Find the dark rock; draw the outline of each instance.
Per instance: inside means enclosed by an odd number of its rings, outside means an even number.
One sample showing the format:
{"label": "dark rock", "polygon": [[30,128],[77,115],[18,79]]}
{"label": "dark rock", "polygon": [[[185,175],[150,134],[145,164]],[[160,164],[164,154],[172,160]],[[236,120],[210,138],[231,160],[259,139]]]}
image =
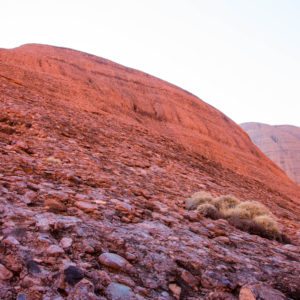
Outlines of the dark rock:
{"label": "dark rock", "polygon": [[80,269],[74,266],[70,266],[64,270],[65,279],[68,284],[73,285],[74,285],[84,278],[84,272]]}
{"label": "dark rock", "polygon": [[41,270],[37,262],[33,261],[34,260],[30,260],[26,262],[26,266],[28,270],[29,273],[33,274],[37,274],[41,272]]}

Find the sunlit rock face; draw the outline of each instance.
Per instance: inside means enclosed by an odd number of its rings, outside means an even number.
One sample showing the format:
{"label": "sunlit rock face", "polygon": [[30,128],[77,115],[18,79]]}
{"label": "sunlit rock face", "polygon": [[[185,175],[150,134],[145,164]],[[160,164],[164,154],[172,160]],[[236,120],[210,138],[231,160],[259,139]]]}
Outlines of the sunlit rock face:
{"label": "sunlit rock face", "polygon": [[[124,67],[104,59],[69,49],[38,45],[26,45],[16,49],[0,51],[0,214],[1,218],[0,241],[0,299],[158,299],[163,300],[186,299],[234,299],[267,295],[297,299],[299,292],[300,265],[299,254],[300,224],[299,187],[294,183],[254,145],[243,130],[223,114],[186,91],[144,73]],[[272,212],[294,245],[286,245],[238,230],[223,219],[213,220],[199,216],[196,211],[186,211],[184,199],[200,189],[217,196],[231,193],[243,201],[249,199],[263,202]]]}
{"label": "sunlit rock face", "polygon": [[287,175],[297,183],[300,184],[300,128],[295,126],[284,125],[272,126],[266,124],[256,123],[245,123],[240,125],[249,135],[253,142],[273,161],[285,171]]}

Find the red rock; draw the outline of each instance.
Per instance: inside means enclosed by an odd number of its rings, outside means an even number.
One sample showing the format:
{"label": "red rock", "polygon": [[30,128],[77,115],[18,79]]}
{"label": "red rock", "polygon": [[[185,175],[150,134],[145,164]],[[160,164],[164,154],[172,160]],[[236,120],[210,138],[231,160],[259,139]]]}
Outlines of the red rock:
{"label": "red rock", "polygon": [[82,201],[77,201],[76,203],[75,201],[75,206],[84,211],[88,213],[92,213],[96,211],[97,209],[97,205],[94,205],[94,204]]}
{"label": "red rock", "polygon": [[237,298],[231,294],[226,292],[212,292],[208,294],[205,298],[205,300],[236,300]]}
{"label": "red rock", "polygon": [[67,298],[69,300],[96,300],[100,299],[94,294],[94,288],[93,284],[86,279],[83,279],[79,282],[78,282],[70,293]]}
{"label": "red rock", "polygon": [[13,277],[13,273],[6,268],[6,267],[1,264],[0,265],[0,280],[8,280],[12,278]]}
{"label": "red rock", "polygon": [[254,284],[256,285],[251,285],[245,286],[241,288],[239,296],[239,300],[270,300],[268,299],[277,300],[286,300],[287,298],[279,291],[267,286],[260,284]]}
{"label": "red rock", "polygon": [[60,247],[56,245],[52,245],[47,248],[47,253],[51,256],[56,256],[60,255],[64,253],[64,250]]}
{"label": "red rock", "polygon": [[[234,299],[236,292],[241,286],[260,281],[279,290],[287,297],[296,299],[299,294],[300,264],[299,260],[300,224],[299,187],[295,184],[254,146],[246,134],[224,115],[194,96],[170,84],[148,75],[81,52],[48,46],[28,45],[12,50],[0,50],[0,197],[1,235],[0,260],[7,269],[15,272],[13,280],[1,280],[0,285],[0,299],[13,299],[18,292],[30,299],[64,299],[71,297],[106,299],[110,290],[106,291],[111,282],[121,282],[127,288],[114,287],[111,292],[133,295],[138,299],[174,299],[168,284],[174,284],[181,288],[181,296],[193,299]],[[288,246],[240,231],[223,220],[212,220],[184,211],[184,200],[198,190],[206,190],[214,195],[231,194],[242,199],[257,199],[268,206],[294,244]],[[73,265],[81,270],[88,282],[80,280],[75,286],[65,283],[64,270]],[[66,206],[66,210],[50,211],[44,204],[45,199],[54,199]],[[108,262],[97,259],[100,253],[119,253],[125,257],[109,258]],[[49,156],[59,161],[48,161]]]}
{"label": "red rock", "polygon": [[181,293],[181,289],[178,285],[174,284],[169,284],[169,288],[172,293],[177,300],[181,299],[180,298]]}
{"label": "red rock", "polygon": [[183,270],[181,274],[181,278],[183,279],[185,283],[195,289],[197,289],[198,284],[199,284],[198,280],[189,272],[185,270]]}
{"label": "red rock", "polygon": [[63,238],[62,238],[60,242],[60,246],[64,249],[67,249],[71,247],[73,242],[73,240],[71,238],[65,237]]}
{"label": "red rock", "polygon": [[44,205],[45,203],[45,206],[48,211],[55,212],[59,213],[64,212],[67,210],[66,206],[60,201],[56,199],[50,198],[48,199],[46,199]]}
{"label": "red rock", "polygon": [[99,256],[99,261],[101,264],[114,269],[121,270],[128,270],[131,266],[129,262],[127,260],[120,256],[116,254],[112,253],[104,253]]}

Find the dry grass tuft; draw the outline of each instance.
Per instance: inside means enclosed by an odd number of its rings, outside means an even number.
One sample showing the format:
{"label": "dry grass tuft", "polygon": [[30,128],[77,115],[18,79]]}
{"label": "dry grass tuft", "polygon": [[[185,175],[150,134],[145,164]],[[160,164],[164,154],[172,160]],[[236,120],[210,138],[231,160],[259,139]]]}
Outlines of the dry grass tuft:
{"label": "dry grass tuft", "polygon": [[220,218],[219,212],[215,206],[209,203],[205,203],[203,204],[202,204],[197,207],[197,211],[202,215],[205,217],[211,218],[212,219],[216,219]]}
{"label": "dry grass tuft", "polygon": [[262,216],[258,216],[253,219],[254,222],[264,228],[265,230],[271,234],[276,234],[276,235],[280,233],[277,222],[276,223],[275,219],[270,216],[266,215],[260,215]]}
{"label": "dry grass tuft", "polygon": [[267,207],[261,203],[256,201],[244,201],[246,202],[241,202],[237,207],[237,208],[245,210],[249,212],[250,216],[251,220],[252,219],[255,217],[263,215],[271,215],[271,213]]}
{"label": "dry grass tuft", "polygon": [[235,207],[239,204],[240,204],[240,200],[234,196],[232,195],[223,195],[225,196],[221,196],[215,199],[214,200],[213,202],[215,206],[220,212],[225,211],[229,209],[231,209]]}
{"label": "dry grass tuft", "polygon": [[232,208],[225,210],[223,210],[223,214],[225,218],[231,218],[229,217],[244,219],[251,219],[251,213],[247,210],[243,208],[241,208],[237,206],[237,207]]}
{"label": "dry grass tuft", "polygon": [[210,193],[202,191],[193,194],[191,198],[187,199],[185,204],[187,210],[193,210],[197,209],[198,213],[205,217],[210,218],[215,220],[220,218],[227,219],[230,224],[243,231],[263,237],[272,240],[276,240],[282,243],[292,243],[286,235],[282,234],[276,221],[273,215],[267,207],[261,203],[256,201],[248,201],[242,202],[234,196],[230,195],[221,196],[214,199]]}
{"label": "dry grass tuft", "polygon": [[194,210],[200,205],[206,203],[211,203],[213,200],[213,198],[211,194],[207,192],[203,191],[199,191],[201,192],[194,193],[191,197],[192,198],[188,198],[185,203],[185,206],[187,210]]}

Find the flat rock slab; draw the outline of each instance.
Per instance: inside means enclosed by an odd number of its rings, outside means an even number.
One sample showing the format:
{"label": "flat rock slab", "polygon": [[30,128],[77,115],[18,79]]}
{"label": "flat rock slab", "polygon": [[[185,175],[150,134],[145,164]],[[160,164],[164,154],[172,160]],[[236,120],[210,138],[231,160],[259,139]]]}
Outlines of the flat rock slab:
{"label": "flat rock slab", "polygon": [[245,286],[240,290],[239,299],[240,300],[285,300],[287,299],[281,292],[270,287],[262,284],[256,284],[254,285],[249,285]]}
{"label": "flat rock slab", "polygon": [[131,267],[130,263],[127,260],[120,256],[116,254],[112,253],[104,253],[99,256],[99,262],[103,265],[104,265],[113,269],[120,270],[120,269],[127,270]]}
{"label": "flat rock slab", "polygon": [[134,294],[131,289],[127,286],[122,284],[116,283],[110,283],[106,290],[106,296],[107,296],[109,300],[133,300],[134,298]]}
{"label": "flat rock slab", "polygon": [[12,278],[13,277],[13,273],[7,269],[4,265],[0,264],[0,280],[8,280]]}
{"label": "flat rock slab", "polygon": [[95,212],[97,209],[98,208],[97,205],[90,203],[82,201],[77,201],[76,203],[75,201],[75,206],[80,209],[83,210],[83,211],[88,213]]}

